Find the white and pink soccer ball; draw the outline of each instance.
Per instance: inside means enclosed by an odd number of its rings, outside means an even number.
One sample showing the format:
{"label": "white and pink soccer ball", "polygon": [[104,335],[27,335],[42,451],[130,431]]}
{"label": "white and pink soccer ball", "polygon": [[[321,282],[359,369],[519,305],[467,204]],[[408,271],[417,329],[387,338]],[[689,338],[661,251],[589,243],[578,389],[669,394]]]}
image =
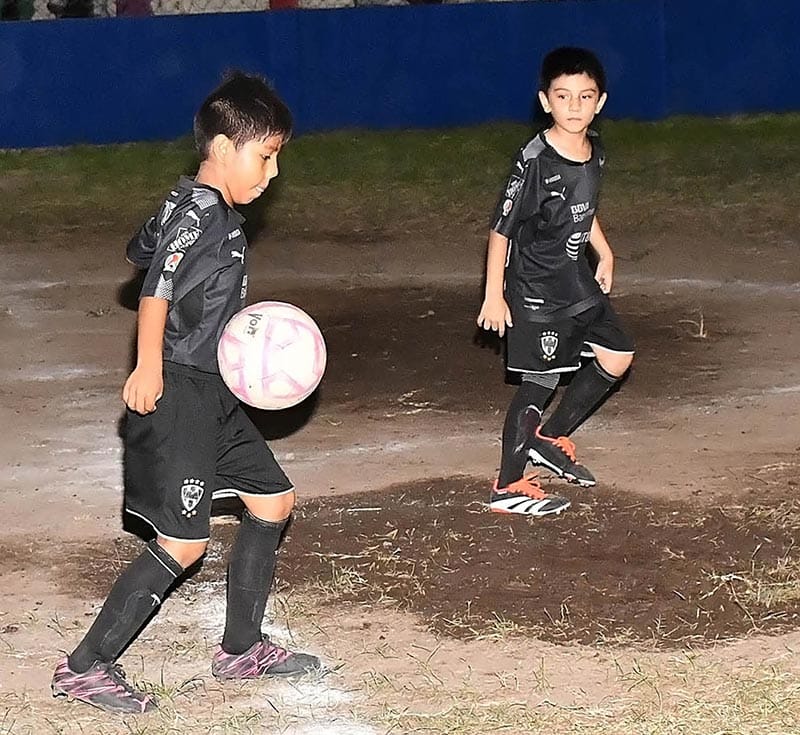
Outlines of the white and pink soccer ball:
{"label": "white and pink soccer ball", "polygon": [[326,366],[326,347],[322,334],[313,319],[301,309],[288,303],[273,301],[262,301],[246,307],[232,317],[224,329],[218,345],[217,353],[219,369],[224,382],[236,397],[253,407],[272,410],[285,409],[300,403],[314,391],[320,382]]}

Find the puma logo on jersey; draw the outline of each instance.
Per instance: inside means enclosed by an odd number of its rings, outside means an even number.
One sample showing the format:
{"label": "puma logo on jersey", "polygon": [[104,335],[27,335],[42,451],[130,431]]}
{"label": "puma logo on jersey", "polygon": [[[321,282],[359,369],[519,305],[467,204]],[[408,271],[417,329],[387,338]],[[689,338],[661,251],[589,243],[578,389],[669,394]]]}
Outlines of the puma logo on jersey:
{"label": "puma logo on jersey", "polygon": [[202,223],[199,216],[192,210],[187,210],[186,215],[188,217],[194,220],[198,226]]}
{"label": "puma logo on jersey", "polygon": [[549,193],[551,197],[556,197],[561,199],[566,202],[566,187],[563,187],[561,191],[550,191]]}
{"label": "puma logo on jersey", "polygon": [[231,253],[231,257],[235,259],[240,259],[242,264],[244,264],[244,261],[245,253],[243,249],[241,252],[236,250],[232,250]]}

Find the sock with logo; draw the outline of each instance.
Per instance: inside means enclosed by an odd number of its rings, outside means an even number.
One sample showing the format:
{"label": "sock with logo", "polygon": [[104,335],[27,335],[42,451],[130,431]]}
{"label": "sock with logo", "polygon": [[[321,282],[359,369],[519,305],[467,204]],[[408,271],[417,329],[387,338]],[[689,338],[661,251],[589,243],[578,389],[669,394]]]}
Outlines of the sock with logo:
{"label": "sock with logo", "polygon": [[151,541],[140,556],[125,569],[114,584],[100,612],[82,641],[68,658],[70,669],[77,673],[84,673],[97,662],[108,663],[114,662],[160,605],[167,591],[184,572],[183,567],[155,542]]}
{"label": "sock with logo", "polygon": [[504,488],[522,477],[528,459],[526,449],[526,445],[539,423],[542,411],[557,386],[559,378],[556,374],[547,374],[541,375],[532,373],[523,375],[523,380],[509,406],[503,428],[501,465],[498,480],[498,488]]}

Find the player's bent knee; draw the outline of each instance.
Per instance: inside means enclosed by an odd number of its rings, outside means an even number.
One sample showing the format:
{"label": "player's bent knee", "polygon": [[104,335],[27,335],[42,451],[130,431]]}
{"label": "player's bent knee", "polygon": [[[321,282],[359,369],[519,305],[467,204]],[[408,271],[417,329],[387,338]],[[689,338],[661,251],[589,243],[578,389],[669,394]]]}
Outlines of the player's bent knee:
{"label": "player's bent knee", "polygon": [[248,510],[252,515],[259,519],[272,522],[277,522],[285,520],[292,512],[295,502],[295,493],[292,491],[281,495],[253,496],[243,497],[242,499]]}
{"label": "player's bent knee", "polygon": [[163,549],[179,564],[185,569],[192,565],[202,557],[205,552],[207,545],[207,541],[177,541],[172,539],[168,539],[158,536],[157,541],[158,545]]}
{"label": "player's bent knee", "polygon": [[604,371],[610,375],[617,378],[622,378],[631,365],[633,360],[633,353],[625,354],[598,353],[596,356],[597,361]]}

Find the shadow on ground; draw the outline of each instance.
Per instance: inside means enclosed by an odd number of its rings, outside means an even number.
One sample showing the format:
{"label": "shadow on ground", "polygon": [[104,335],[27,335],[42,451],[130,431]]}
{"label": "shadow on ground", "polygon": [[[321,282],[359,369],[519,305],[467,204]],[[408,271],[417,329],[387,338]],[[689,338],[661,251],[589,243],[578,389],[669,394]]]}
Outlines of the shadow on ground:
{"label": "shadow on ground", "polygon": [[[790,497],[797,466],[773,466],[736,505],[719,506],[657,501],[598,488],[593,492],[575,491],[573,508],[558,518],[539,519],[491,514],[481,506],[486,481],[462,476],[399,485],[382,492],[308,501],[299,508],[282,553],[278,588],[309,589],[320,606],[333,610],[336,602],[393,601],[439,634],[464,639],[495,635],[524,635],[558,643],[611,644],[652,643],[660,646],[697,645],[754,633],[778,633],[797,625],[800,613],[800,554],[793,544],[800,528],[800,502]],[[110,582],[107,546],[78,544],[66,547],[52,569],[60,590],[83,597],[103,597]],[[224,559],[238,527],[234,522],[217,525],[205,565],[187,584],[224,579]],[[116,542],[115,557],[120,566],[137,553],[138,543],[126,537]],[[0,569],[19,563],[22,556],[0,548]]]}

